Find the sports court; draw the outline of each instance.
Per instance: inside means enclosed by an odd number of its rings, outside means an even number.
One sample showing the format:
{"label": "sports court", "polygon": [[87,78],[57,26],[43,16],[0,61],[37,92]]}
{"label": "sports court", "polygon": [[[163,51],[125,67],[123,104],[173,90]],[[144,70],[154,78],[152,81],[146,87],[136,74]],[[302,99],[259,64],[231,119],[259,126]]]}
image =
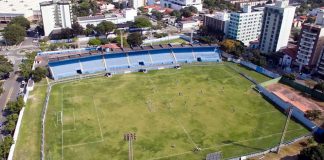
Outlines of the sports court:
{"label": "sports court", "polygon": [[276,83],[268,86],[267,87],[268,90],[272,92],[279,97],[285,101],[290,103],[297,107],[302,111],[305,112],[308,110],[320,110],[324,111],[324,106],[322,106],[315,100],[308,97],[306,97],[305,93],[303,93],[292,88],[286,85],[278,83]]}
{"label": "sports court", "polygon": [[[180,70],[172,69],[150,71],[146,74],[142,73],[136,73],[121,75],[115,75],[111,78],[103,77],[79,80],[72,82],[64,83],[53,86],[46,115],[45,148],[46,159],[104,159],[129,159],[129,153],[136,159],[204,159],[208,153],[221,152],[223,158],[227,158],[258,151],[275,146],[279,141],[285,120],[285,116],[255,91],[251,82],[242,77],[224,64],[205,64],[195,65],[184,65]],[[308,131],[298,123],[291,122],[286,135],[287,140],[306,134]],[[261,75],[253,74],[254,78],[258,80],[265,78]],[[132,142],[127,141],[130,134],[132,138]],[[238,69],[248,71],[243,68],[236,66]]]}

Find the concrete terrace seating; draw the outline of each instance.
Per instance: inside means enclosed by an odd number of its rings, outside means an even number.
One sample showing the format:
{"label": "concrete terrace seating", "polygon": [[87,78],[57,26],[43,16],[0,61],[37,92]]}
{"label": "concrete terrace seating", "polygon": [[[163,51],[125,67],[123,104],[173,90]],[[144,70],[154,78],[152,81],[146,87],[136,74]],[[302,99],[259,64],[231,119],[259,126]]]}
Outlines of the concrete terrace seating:
{"label": "concrete terrace seating", "polygon": [[170,49],[163,49],[161,50],[150,50],[149,53],[152,59],[153,64],[155,65],[159,65],[170,64],[174,63],[174,59],[172,54],[171,53]]}
{"label": "concrete terrace seating", "polygon": [[200,48],[193,48],[193,51],[197,59],[198,60],[207,62],[210,61],[216,61],[216,62],[220,61],[219,53],[218,52],[216,54],[216,51],[219,51],[214,49],[216,48],[214,47],[204,47]]}
{"label": "concrete terrace seating", "polygon": [[90,57],[80,59],[81,64],[82,68],[82,73],[94,73],[96,72],[105,71],[106,69],[102,55],[98,56]]}
{"label": "concrete terrace seating", "polygon": [[176,57],[177,61],[177,62],[186,63],[190,63],[194,61],[196,61],[196,59],[193,54],[192,48],[174,48],[176,49],[172,49],[172,50]]}
{"label": "concrete terrace seating", "polygon": [[81,68],[79,60],[68,60],[66,61],[60,61],[49,63],[50,69],[51,67],[52,76],[53,74],[54,79],[58,79],[66,77],[73,76],[79,74],[75,71],[77,70],[81,70]]}
{"label": "concrete terrace seating", "polygon": [[143,67],[143,65],[148,66],[150,66],[152,63],[147,51],[137,51],[135,52],[129,52],[128,55],[130,62],[131,67],[137,67],[142,65]]}
{"label": "concrete terrace seating", "polygon": [[122,53],[118,53],[116,54],[108,54],[104,55],[104,56],[108,69],[122,69],[129,68],[129,64],[127,59],[126,54]]}
{"label": "concrete terrace seating", "polygon": [[113,49],[108,52],[99,50],[97,51],[90,51],[86,53],[64,54],[51,55],[48,59],[49,68],[50,68],[52,76],[55,80],[71,76],[75,76],[81,74],[90,74],[103,71],[119,73],[134,71],[144,68],[158,68],[163,65],[170,65],[180,63],[190,63],[199,61],[204,62],[217,62],[221,61],[219,51],[216,46],[202,45],[197,45],[162,45],[128,48],[121,48]]}

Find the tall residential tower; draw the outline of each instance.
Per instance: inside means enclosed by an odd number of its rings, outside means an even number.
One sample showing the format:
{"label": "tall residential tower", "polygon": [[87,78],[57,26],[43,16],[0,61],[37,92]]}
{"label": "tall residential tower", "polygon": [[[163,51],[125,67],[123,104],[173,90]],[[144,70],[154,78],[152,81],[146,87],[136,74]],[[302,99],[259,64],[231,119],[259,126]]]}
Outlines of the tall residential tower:
{"label": "tall residential tower", "polygon": [[53,30],[55,30],[65,28],[71,28],[72,24],[72,16],[71,3],[68,1],[56,1],[52,0],[54,1],[49,1],[40,3],[41,13],[42,13],[42,17],[44,28],[45,36],[49,36]]}
{"label": "tall residential tower", "polygon": [[260,39],[260,43],[259,45],[261,53],[266,54],[268,55],[277,51],[281,48],[287,46],[291,29],[292,24],[296,8],[288,5],[290,3],[289,2],[285,0],[283,1],[276,1],[275,5],[271,4],[267,5],[266,6],[264,10],[263,21]]}

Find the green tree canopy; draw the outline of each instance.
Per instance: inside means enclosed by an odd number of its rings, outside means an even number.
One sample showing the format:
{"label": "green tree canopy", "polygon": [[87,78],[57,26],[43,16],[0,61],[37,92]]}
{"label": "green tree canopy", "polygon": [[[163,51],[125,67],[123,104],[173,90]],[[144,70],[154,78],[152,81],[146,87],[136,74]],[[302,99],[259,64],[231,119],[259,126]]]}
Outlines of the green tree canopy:
{"label": "green tree canopy", "polygon": [[300,153],[298,156],[298,159],[301,160],[323,160],[324,158],[324,145],[322,144],[320,144],[320,145],[308,147],[309,148],[304,148]]}
{"label": "green tree canopy", "polygon": [[108,36],[110,32],[112,32],[115,28],[116,30],[116,25],[113,23],[109,21],[103,21],[96,26],[96,31],[98,31],[98,32],[107,36]]}
{"label": "green tree canopy", "polygon": [[29,79],[32,73],[32,68],[35,57],[38,54],[35,52],[29,52],[31,53],[26,53],[26,59],[23,60],[23,64],[22,62],[19,66],[20,72],[23,77],[23,78],[28,79]]}
{"label": "green tree canopy", "polygon": [[137,32],[135,32],[130,34],[129,34],[127,38],[127,41],[129,45],[134,46],[140,46],[143,42],[143,41],[141,33]]}
{"label": "green tree canopy", "polygon": [[10,25],[9,25],[4,29],[3,36],[6,41],[7,44],[10,45],[14,45],[20,43],[25,39],[23,38],[27,35],[26,34],[25,28],[24,28],[21,26],[17,24],[12,24]]}
{"label": "green tree canopy", "polygon": [[7,58],[2,55],[0,55],[0,79],[4,79],[4,78],[8,77],[9,73],[13,71],[13,64],[10,62],[9,62]]}
{"label": "green tree canopy", "polygon": [[26,30],[30,28],[30,22],[23,16],[18,16],[14,18],[10,21],[9,25],[12,24],[16,24],[21,26],[25,28]]}
{"label": "green tree canopy", "polygon": [[174,16],[178,19],[181,18],[181,14],[180,11],[176,10],[173,10],[170,15],[173,16]]}
{"label": "green tree canopy", "polygon": [[148,19],[144,17],[138,17],[140,18],[136,18],[134,24],[135,27],[140,28],[145,28],[153,26],[152,25],[152,24],[149,19]]}
{"label": "green tree canopy", "polygon": [[84,29],[80,24],[76,22],[77,23],[73,23],[72,26],[72,30],[74,35],[80,35],[84,34]]}
{"label": "green tree canopy", "polygon": [[156,20],[160,21],[161,19],[162,21],[163,15],[161,12],[157,11],[153,10],[155,11],[152,11],[152,15],[156,18]]}
{"label": "green tree canopy", "polygon": [[220,42],[220,46],[222,50],[228,53],[233,54],[236,56],[241,56],[241,55],[244,51],[244,46],[242,42],[236,40],[228,39],[223,40],[225,41]]}
{"label": "green tree canopy", "polygon": [[6,159],[9,153],[11,145],[13,144],[13,138],[10,136],[6,136],[3,140],[3,141],[0,145],[0,157],[4,158],[5,159]]}
{"label": "green tree canopy", "polygon": [[315,90],[321,90],[319,91],[324,92],[324,82],[321,82],[317,83],[314,87]]}
{"label": "green tree canopy", "polygon": [[32,72],[32,78],[35,82],[39,82],[48,75],[48,71],[47,68],[43,67],[38,67],[33,71]]}
{"label": "green tree canopy", "polygon": [[90,39],[88,43],[89,45],[93,46],[97,46],[101,45],[101,40],[97,38],[93,38],[95,39]]}

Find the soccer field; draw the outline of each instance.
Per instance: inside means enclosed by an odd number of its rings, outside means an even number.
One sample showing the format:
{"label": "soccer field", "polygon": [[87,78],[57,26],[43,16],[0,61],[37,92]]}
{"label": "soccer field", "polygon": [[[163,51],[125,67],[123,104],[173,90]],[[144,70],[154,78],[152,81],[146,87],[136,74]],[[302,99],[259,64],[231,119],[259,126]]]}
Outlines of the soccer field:
{"label": "soccer field", "polygon": [[[45,149],[46,159],[68,159],[85,160],[94,159],[99,160],[128,159],[129,150],[133,151],[134,159],[142,160],[147,159],[203,159],[209,153],[221,151],[223,158],[227,158],[258,151],[277,145],[279,141],[286,116],[280,112],[253,89],[253,84],[223,64],[209,64],[207,65],[184,65],[181,70],[171,69],[152,71],[146,74],[142,73],[135,73],[123,75],[115,75],[111,78],[100,77],[53,85],[46,116]],[[307,130],[300,125],[292,121],[289,125],[286,140],[292,139],[305,134]],[[136,140],[132,141],[132,149],[129,149],[129,142],[124,140],[125,133],[136,133]],[[260,82],[268,78],[253,72],[252,76]],[[249,75],[249,71],[236,65],[236,67]],[[193,151],[197,147],[202,149],[199,151]]]}

